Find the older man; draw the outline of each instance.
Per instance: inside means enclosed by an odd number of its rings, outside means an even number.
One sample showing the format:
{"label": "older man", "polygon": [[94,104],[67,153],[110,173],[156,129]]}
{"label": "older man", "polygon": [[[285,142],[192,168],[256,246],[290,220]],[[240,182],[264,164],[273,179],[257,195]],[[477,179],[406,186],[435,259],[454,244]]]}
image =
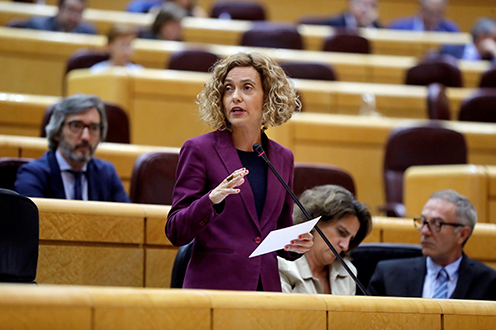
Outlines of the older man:
{"label": "older man", "polygon": [[336,16],[331,17],[328,21],[324,22],[324,24],[336,27],[356,29],[355,28],[367,27],[376,28],[382,27],[378,21],[378,0],[348,0],[348,10]]}
{"label": "older man", "polygon": [[26,25],[26,28],[32,29],[52,31],[66,32],[90,34],[96,34],[96,28],[91,24],[82,21],[82,17],[85,5],[85,0],[59,0],[58,5],[58,13],[53,17],[36,17],[29,20]]}
{"label": "older man", "polygon": [[496,271],[480,262],[471,259],[464,254],[463,248],[471,234],[476,222],[476,212],[473,206],[467,198],[452,190],[444,190],[433,194],[425,205],[420,218],[413,219],[415,226],[421,233],[421,241],[423,257],[391,260],[379,262],[369,283],[368,290],[372,295],[381,296],[392,296],[438,298],[496,300]]}
{"label": "older man", "polygon": [[456,23],[448,19],[444,18],[448,1],[449,0],[419,0],[419,11],[417,15],[398,19],[389,24],[388,28],[393,29],[405,30],[422,31],[455,32],[459,32],[460,31]]}
{"label": "older man", "polygon": [[46,128],[49,145],[49,150],[40,158],[22,166],[18,171],[14,189],[19,193],[31,197],[122,202],[130,202],[122,183],[111,163],[92,157],[99,143],[105,139],[107,128],[107,121],[103,103],[95,96],[78,94],[66,98],[57,105]]}

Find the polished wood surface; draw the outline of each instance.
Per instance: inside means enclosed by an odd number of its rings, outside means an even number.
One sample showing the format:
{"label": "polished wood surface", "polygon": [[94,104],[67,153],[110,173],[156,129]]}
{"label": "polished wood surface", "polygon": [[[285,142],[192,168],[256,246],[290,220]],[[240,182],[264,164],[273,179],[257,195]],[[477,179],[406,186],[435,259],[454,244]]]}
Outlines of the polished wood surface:
{"label": "polished wood surface", "polygon": [[405,172],[404,189],[404,199],[406,210],[406,216],[411,217],[417,216],[421,213],[423,206],[431,194],[437,191],[445,189],[452,189],[467,197],[473,204],[477,212],[477,221],[496,223],[496,191],[493,186],[496,186],[496,166],[474,165],[437,165],[433,166],[415,166],[410,168]]}
{"label": "polished wood surface", "polygon": [[223,330],[232,329],[262,329],[285,330],[289,328],[327,330],[339,327],[376,330],[383,329],[425,329],[452,330],[465,329],[476,324],[478,329],[491,329],[496,315],[496,303],[487,301],[409,298],[292,294],[261,292],[234,292],[230,291],[115,288],[99,288],[83,286],[60,286],[51,285],[27,286],[5,285],[0,288],[0,326],[5,329],[16,330],[29,328],[57,330],[70,328],[79,330],[116,329],[122,330],[147,329]]}

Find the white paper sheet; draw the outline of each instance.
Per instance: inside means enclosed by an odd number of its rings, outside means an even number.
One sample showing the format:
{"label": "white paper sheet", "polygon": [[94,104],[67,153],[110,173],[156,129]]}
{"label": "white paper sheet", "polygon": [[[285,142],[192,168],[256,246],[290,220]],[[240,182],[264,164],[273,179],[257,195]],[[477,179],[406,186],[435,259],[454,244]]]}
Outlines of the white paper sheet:
{"label": "white paper sheet", "polygon": [[299,235],[310,232],[320,219],[320,215],[319,217],[312,220],[307,221],[303,223],[289,227],[272,231],[266,237],[261,243],[252,253],[249,258],[257,256],[281,249],[283,249],[286,245],[290,244],[291,240],[296,239]]}

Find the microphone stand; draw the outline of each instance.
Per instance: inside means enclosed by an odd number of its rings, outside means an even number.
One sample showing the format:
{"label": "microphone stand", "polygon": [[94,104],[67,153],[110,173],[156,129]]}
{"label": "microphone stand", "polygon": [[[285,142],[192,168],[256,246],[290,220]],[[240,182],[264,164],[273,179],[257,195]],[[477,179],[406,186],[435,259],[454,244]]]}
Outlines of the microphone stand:
{"label": "microphone stand", "polygon": [[[256,142],[253,146],[253,150],[258,153],[258,156],[262,158],[266,162],[268,166],[278,179],[293,199],[308,220],[312,220],[312,218],[290,188],[279,174],[270,161],[264,151],[261,145]],[[319,227],[315,225],[315,229],[345,269],[365,296],[368,296],[369,294],[345,262]]]}

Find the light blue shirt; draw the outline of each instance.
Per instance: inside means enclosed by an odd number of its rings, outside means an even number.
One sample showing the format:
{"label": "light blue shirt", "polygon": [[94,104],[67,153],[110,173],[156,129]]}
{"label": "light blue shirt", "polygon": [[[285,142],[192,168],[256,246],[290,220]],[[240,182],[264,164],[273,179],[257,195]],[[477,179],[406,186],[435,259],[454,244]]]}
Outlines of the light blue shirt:
{"label": "light blue shirt", "polygon": [[[74,199],[74,188],[75,178],[74,176],[70,171],[74,170],[72,168],[58,150],[55,153],[55,155],[60,169],[66,197],[69,201]],[[83,200],[88,200],[88,182],[85,175],[82,175],[81,179],[82,189],[82,196]],[[81,170],[83,172],[87,172],[87,164],[85,164]]]}
{"label": "light blue shirt", "polygon": [[[112,66],[109,60],[105,61],[104,61],[94,64],[90,69],[91,73],[99,73],[104,72],[115,66]],[[129,73],[133,73],[143,69],[143,66],[128,62],[130,63],[126,63],[125,67],[126,69]]]}
{"label": "light blue shirt", "polygon": [[469,43],[464,47],[464,51],[461,59],[466,60],[474,61],[481,60],[481,57],[476,47],[473,43]]}
{"label": "light blue shirt", "polygon": [[[426,262],[427,272],[425,277],[422,298],[432,298],[439,281],[437,278],[439,272],[443,267],[437,264],[429,257],[427,257]],[[448,299],[452,295],[456,287],[457,282],[458,278],[458,273],[459,267],[462,257],[448,265],[444,267],[447,272],[449,277],[448,286]]]}

